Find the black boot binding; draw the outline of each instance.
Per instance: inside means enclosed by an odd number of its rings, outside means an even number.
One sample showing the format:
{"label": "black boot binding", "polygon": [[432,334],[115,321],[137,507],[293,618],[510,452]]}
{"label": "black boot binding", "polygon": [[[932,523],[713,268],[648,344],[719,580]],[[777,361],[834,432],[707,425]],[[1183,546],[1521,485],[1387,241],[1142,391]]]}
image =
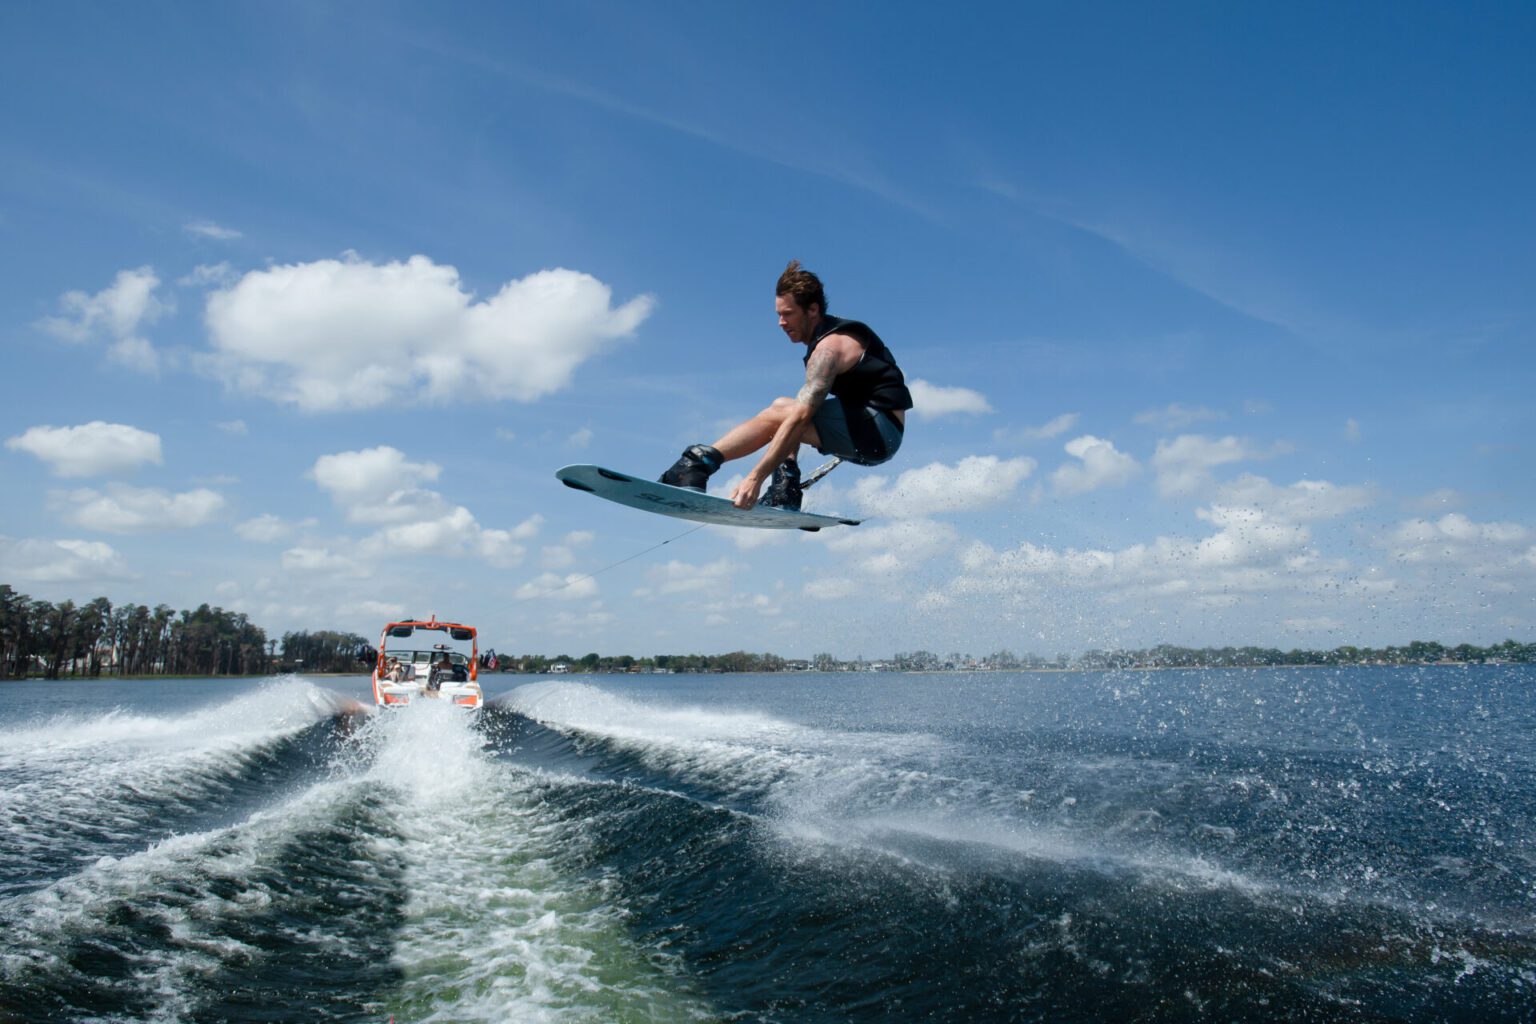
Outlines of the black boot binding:
{"label": "black boot binding", "polygon": [[782,463],[774,472],[767,489],[760,503],[765,506],[800,511],[803,494],[800,472],[797,461],[792,458]]}
{"label": "black boot binding", "polygon": [[724,459],[720,452],[712,446],[697,444],[686,449],[676,463],[659,477],[659,482],[702,492],[706,490],[707,480],[723,463]]}

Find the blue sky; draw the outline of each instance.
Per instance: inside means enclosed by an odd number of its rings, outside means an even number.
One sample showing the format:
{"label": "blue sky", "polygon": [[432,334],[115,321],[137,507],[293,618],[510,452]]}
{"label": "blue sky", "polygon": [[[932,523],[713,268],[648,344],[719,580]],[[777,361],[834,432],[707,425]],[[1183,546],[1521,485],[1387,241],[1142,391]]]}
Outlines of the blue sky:
{"label": "blue sky", "polygon": [[[741,3],[567,4],[11,4],[0,10],[0,331],[11,363],[0,427],[0,579],[37,598],[223,604],[269,629],[340,628],[372,635],[389,616],[430,613],[475,622],[501,651],[636,653],[748,650],[875,657],[906,650],[1055,653],[1163,642],[1325,647],[1425,639],[1481,643],[1536,634],[1535,416],[1536,241],[1536,12],[1528,5],[1339,5],[835,4],[784,13]],[[590,461],[648,475],[801,382],[798,354],[774,322],[772,282],[791,257],[823,275],[831,313],[868,320],[895,351],[919,398],[901,454],[886,467],[840,469],[812,492],[807,507],[870,517],[863,527],[811,535],[701,529],[598,502],[554,481],[559,465]]]}

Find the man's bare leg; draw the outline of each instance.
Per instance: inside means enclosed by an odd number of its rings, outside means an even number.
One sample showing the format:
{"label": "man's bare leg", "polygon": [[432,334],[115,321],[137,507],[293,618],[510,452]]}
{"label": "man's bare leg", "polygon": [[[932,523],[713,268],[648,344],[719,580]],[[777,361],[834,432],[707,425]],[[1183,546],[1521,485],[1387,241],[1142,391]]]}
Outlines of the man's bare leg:
{"label": "man's bare leg", "polygon": [[[796,400],[782,396],[755,416],[731,429],[712,445],[728,461],[740,458],[762,449],[772,440]],[[813,425],[807,424],[799,439],[800,443],[819,444],[819,438]]]}
{"label": "man's bare leg", "polygon": [[[778,399],[755,416],[731,429],[713,445],[695,445],[686,450],[678,461],[660,477],[661,482],[703,491],[708,479],[724,462],[744,457],[762,449],[772,442],[797,400],[785,397]],[[797,453],[799,443],[819,444],[819,436],[812,424],[806,423],[794,448]],[[794,463],[794,454],[787,461]],[[792,468],[797,476],[797,467]]]}

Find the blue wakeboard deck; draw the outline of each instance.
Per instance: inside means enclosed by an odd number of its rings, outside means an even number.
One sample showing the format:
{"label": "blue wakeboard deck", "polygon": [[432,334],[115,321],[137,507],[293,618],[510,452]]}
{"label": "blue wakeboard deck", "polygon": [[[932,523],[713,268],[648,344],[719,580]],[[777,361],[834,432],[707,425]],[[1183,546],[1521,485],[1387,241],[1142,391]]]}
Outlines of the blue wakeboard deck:
{"label": "blue wakeboard deck", "polygon": [[860,520],[781,509],[759,505],[747,510],[737,508],[729,500],[696,491],[642,479],[594,465],[570,465],[557,470],[556,476],[565,485],[632,508],[707,524],[772,529],[797,529],[815,531],[828,526],[859,525]]}

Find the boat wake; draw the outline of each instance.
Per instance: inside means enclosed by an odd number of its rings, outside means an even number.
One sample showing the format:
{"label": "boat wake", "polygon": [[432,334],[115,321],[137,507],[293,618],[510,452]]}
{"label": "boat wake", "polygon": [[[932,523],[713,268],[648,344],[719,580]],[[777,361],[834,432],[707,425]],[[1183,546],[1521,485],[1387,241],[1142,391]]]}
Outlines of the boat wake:
{"label": "boat wake", "polygon": [[[375,713],[293,677],[180,714],[67,713],[0,732],[0,1020],[797,1021],[889,1020],[1519,1020],[1536,993],[1536,934],[1526,913],[1530,892],[1480,867],[1488,852],[1474,841],[1406,850],[1395,818],[1345,817],[1358,767],[1311,754],[1283,769],[1250,749],[1138,749],[1037,736],[999,756],[994,737],[896,728],[863,729],[738,707],[705,706],[564,680],[522,685],[474,714],[431,700]],[[1399,764],[1391,783],[1408,792],[1425,782]]]}

